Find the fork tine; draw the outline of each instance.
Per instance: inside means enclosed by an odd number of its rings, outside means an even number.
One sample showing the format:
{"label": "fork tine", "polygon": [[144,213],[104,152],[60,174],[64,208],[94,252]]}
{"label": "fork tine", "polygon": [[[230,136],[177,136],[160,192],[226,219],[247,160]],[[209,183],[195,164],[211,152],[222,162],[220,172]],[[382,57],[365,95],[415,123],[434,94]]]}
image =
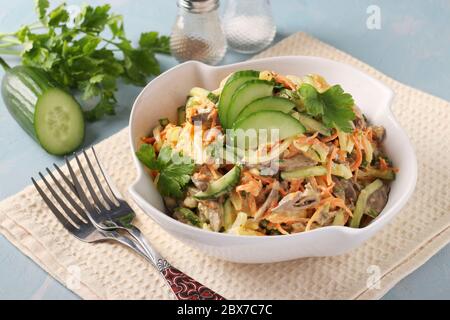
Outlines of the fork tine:
{"label": "fork tine", "polygon": [[93,146],[92,145],[91,149],[93,153],[97,163],[109,189],[111,193],[117,201],[119,201],[123,198],[121,194],[118,189],[117,189],[113,183],[111,178],[110,177],[106,172],[103,167],[96,154],[96,152]]}
{"label": "fork tine", "polygon": [[78,213],[81,217],[87,221],[89,221],[84,211],[72,197],[64,188],[56,178],[50,170],[49,168],[46,168],[46,170],[54,182],[55,184],[63,195],[68,201],[71,205]]}
{"label": "fork tine", "polygon": [[67,230],[72,233],[75,231],[75,227],[65,218],[51,201],[46,195],[35,180],[34,178],[31,178],[32,182],[40,195],[44,201],[58,220],[64,227]]}
{"label": "fork tine", "polygon": [[79,226],[84,223],[81,219],[72,212],[58,194],[53,188],[47,181],[44,176],[40,171],[39,175],[45,184],[52,195],[56,200],[66,214],[75,225]]}
{"label": "fork tine", "polygon": [[86,160],[91,173],[98,187],[101,194],[110,207],[111,208],[117,207],[116,206],[116,205],[109,197],[104,190],[102,185],[98,178],[98,177],[89,159],[84,149],[83,151],[82,151]]}
{"label": "fork tine", "polygon": [[67,157],[65,157],[65,161],[68,168],[75,187],[80,200],[87,211],[91,213],[95,210],[87,198],[79,182]]}
{"label": "fork tine", "polygon": [[75,195],[79,198],[77,191],[74,185],[62,171],[55,163],[53,165],[58,172],[61,177],[65,182],[67,185]]}
{"label": "fork tine", "polygon": [[94,202],[97,207],[101,210],[107,210],[106,208],[100,200],[95,192],[89,179],[79,159],[78,154],[75,153],[74,155],[78,166],[84,180],[86,184],[88,190],[91,195]]}

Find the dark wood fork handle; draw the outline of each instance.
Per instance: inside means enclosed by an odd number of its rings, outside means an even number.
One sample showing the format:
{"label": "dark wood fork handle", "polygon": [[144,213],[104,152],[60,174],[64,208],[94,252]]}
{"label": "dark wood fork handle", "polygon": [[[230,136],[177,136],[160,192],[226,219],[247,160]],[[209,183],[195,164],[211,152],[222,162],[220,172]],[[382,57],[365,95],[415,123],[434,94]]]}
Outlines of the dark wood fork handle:
{"label": "dark wood fork handle", "polygon": [[167,282],[170,286],[173,292],[178,300],[224,300],[226,299],[205,286],[198,282],[193,279],[176,268],[172,266],[164,259],[159,259],[157,263],[158,270],[159,270]]}

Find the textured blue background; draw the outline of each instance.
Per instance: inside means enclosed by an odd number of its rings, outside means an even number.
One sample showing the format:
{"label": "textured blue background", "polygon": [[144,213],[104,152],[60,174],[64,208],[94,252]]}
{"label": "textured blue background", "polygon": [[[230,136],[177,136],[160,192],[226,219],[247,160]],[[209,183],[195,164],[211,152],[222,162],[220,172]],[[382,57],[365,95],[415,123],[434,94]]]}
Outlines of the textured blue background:
{"label": "textured blue background", "polygon": [[[383,0],[332,0],[272,0],[272,6],[278,29],[277,41],[297,31],[305,31],[364,61],[399,81],[446,99],[450,101],[450,0],[401,0],[395,1]],[[13,121],[0,100],[0,200],[17,192],[30,183],[29,177],[53,162],[62,160],[51,156],[41,150]],[[44,299],[77,299],[75,295],[54,280],[0,235],[0,298]],[[447,246],[423,266],[400,282],[386,295],[385,299],[428,299],[450,299],[450,246]],[[130,0],[86,1],[66,0],[70,4],[77,5],[83,3],[96,4],[111,3],[114,11],[124,14],[128,36],[136,40],[141,31],[152,30],[169,33],[177,11],[175,0]],[[124,86],[120,92],[119,99],[120,107],[118,115],[88,126],[87,144],[97,142],[126,126],[131,105],[140,89]],[[0,32],[14,31],[22,24],[33,22],[35,17],[32,0],[0,0]],[[366,27],[367,7],[372,4],[380,6],[382,21],[381,30],[370,30]],[[248,59],[248,56],[228,52],[222,64]],[[173,59],[164,57],[162,61],[163,71],[177,63]],[[11,59],[13,65],[17,60]],[[51,1],[53,5],[59,2]]]}

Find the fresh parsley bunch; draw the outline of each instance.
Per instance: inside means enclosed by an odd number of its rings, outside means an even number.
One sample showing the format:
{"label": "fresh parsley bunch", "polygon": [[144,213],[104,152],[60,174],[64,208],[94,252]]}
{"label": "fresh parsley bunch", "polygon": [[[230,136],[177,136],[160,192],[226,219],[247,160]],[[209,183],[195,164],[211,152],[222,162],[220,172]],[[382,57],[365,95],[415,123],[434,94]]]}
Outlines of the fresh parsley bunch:
{"label": "fresh parsley bunch", "polygon": [[[148,76],[160,74],[160,67],[154,53],[170,54],[169,37],[160,35],[156,32],[141,33],[138,46],[133,46],[132,42],[127,38],[124,31],[123,16],[110,13],[110,5],[104,5],[95,7],[86,5],[73,18],[69,13],[67,5],[64,3],[49,11],[49,0],[35,0],[39,22],[21,27],[17,32],[9,34],[0,34],[0,53],[21,55],[23,65],[33,66],[43,69],[62,86],[72,90],[79,90],[82,94],[83,101],[95,101],[95,107],[85,112],[86,119],[92,121],[99,120],[104,114],[113,115],[115,111],[117,85],[118,79],[122,79],[126,82],[138,86],[145,86]],[[21,51],[10,50],[17,45],[23,46]]]}

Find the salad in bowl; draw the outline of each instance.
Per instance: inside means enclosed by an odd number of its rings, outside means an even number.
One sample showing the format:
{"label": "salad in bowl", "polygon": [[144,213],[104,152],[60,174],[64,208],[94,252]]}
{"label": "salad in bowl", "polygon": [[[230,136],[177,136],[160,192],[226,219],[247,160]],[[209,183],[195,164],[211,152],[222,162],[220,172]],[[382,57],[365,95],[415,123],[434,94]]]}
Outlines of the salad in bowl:
{"label": "salad in bowl", "polygon": [[380,214],[388,201],[390,186],[398,170],[390,160],[383,147],[385,129],[375,123],[370,123],[355,103],[353,97],[338,84],[330,85],[320,74],[286,75],[271,71],[246,69],[232,72],[211,90],[195,87],[187,93],[186,103],[177,109],[177,122],[162,118],[148,136],[142,137],[135,155],[147,169],[164,201],[168,214],[180,222],[209,231],[238,235],[265,236],[296,234],[328,226],[345,226],[351,228],[363,228]]}

